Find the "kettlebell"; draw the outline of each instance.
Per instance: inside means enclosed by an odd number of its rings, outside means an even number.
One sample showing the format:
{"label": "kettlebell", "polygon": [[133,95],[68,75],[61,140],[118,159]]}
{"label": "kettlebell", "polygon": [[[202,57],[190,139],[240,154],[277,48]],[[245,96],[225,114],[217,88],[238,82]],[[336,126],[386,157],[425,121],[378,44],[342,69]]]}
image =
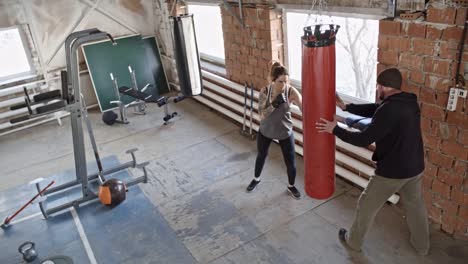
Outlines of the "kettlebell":
{"label": "kettlebell", "polygon": [[23,253],[23,258],[26,262],[30,262],[34,261],[37,257],[38,255],[35,249],[35,243],[28,241],[19,246],[18,250],[22,255]]}

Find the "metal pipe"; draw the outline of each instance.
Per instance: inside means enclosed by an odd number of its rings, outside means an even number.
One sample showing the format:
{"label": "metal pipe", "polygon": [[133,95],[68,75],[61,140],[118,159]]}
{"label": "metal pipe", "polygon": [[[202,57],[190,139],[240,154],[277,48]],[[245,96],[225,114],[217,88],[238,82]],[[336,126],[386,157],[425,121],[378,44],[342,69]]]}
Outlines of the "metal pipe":
{"label": "metal pipe", "polygon": [[468,23],[468,9],[466,9],[465,12],[465,20],[462,37],[460,41],[459,47],[458,58],[457,67],[455,75],[455,85],[459,86],[459,80],[460,74],[459,74],[461,62],[462,62],[462,58],[465,40]]}
{"label": "metal pipe", "polygon": [[224,5],[228,11],[239,23],[242,27],[243,28],[245,28],[245,25],[243,20],[233,11],[231,6],[227,0],[223,0]]}
{"label": "metal pipe", "polygon": [[240,0],[238,1],[239,5],[239,15],[240,21],[243,21],[243,17],[242,4],[242,0]]}
{"label": "metal pipe", "polygon": [[77,206],[85,202],[87,202],[95,199],[99,197],[98,196],[94,194],[90,194],[90,195],[61,205],[45,210],[46,215],[44,215],[46,218],[51,215],[58,212],[73,206]]}
{"label": "metal pipe", "polygon": [[[54,193],[71,187],[77,185],[81,183],[82,182],[78,180],[74,180],[49,189],[45,192],[46,196]],[[134,161],[130,161],[125,163],[103,171],[102,174],[105,175],[109,175],[116,172],[132,167],[135,167],[136,165]],[[98,173],[96,173],[88,175],[88,182],[92,182],[98,179]]]}
{"label": "metal pipe", "polygon": [[79,82],[79,73],[78,68],[79,68],[77,52],[80,47],[85,43],[101,40],[108,38],[108,34],[100,32],[91,35],[83,36],[75,40],[71,46],[70,53],[71,56],[70,61],[67,61],[67,66],[70,62],[71,78],[71,87],[74,93],[74,103],[70,106],[72,133],[75,161],[76,179],[82,181],[82,191],[83,197],[89,196],[88,187],[87,166],[86,161],[86,157],[82,124],[81,101],[81,92]]}
{"label": "metal pipe", "polygon": [[253,83],[251,83],[250,90],[250,121],[249,134],[250,136],[254,135],[252,133],[252,126],[253,110],[253,92],[254,88],[253,87]]}
{"label": "metal pipe", "polygon": [[244,103],[243,110],[244,108],[243,115],[243,125],[242,130],[243,134],[245,132],[246,122],[246,115],[247,99],[247,82],[245,82],[244,89]]}
{"label": "metal pipe", "polygon": [[370,166],[343,153],[336,150],[335,155],[336,160],[337,160],[350,166],[354,168],[358,168],[360,171],[369,176],[373,175],[375,170],[374,168]]}
{"label": "metal pipe", "polygon": [[354,153],[361,157],[362,157],[368,160],[372,160],[372,158],[373,152],[365,148],[355,146],[345,142],[338,138],[336,138],[336,145],[352,153]]}

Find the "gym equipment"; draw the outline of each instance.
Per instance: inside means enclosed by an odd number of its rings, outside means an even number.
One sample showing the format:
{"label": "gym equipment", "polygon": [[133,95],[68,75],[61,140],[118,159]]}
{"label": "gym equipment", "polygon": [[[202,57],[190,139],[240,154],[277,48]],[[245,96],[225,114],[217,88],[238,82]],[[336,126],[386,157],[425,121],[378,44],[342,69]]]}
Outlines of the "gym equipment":
{"label": "gym equipment", "polygon": [[[28,120],[28,119],[36,117],[53,113],[59,111],[64,110],[66,103],[62,98],[59,90],[54,90],[43,93],[38,94],[33,96],[33,100],[31,100],[28,91],[26,87],[23,87],[23,91],[25,95],[24,99],[25,103],[14,105],[9,109],[15,110],[27,107],[29,114],[18,117],[11,119],[10,122],[12,124]],[[32,107],[35,105],[42,105],[33,109]]]}
{"label": "gym equipment", "polygon": [[81,93],[80,96],[81,96],[82,110],[82,115],[84,118],[85,123],[88,131],[88,135],[92,146],[98,170],[97,177],[101,184],[105,181],[105,179],[103,173],[103,169],[102,165],[98,151],[97,145],[95,140],[93,130],[92,132],[92,127],[91,122],[90,122],[84,97]]}
{"label": "gym equipment", "polygon": [[115,112],[111,111],[105,111],[102,116],[102,120],[105,124],[109,125],[113,125],[114,123],[118,122],[118,116]]}
{"label": "gym equipment", "polygon": [[[137,85],[136,79],[135,72],[129,65],[128,68],[132,79],[133,87],[131,88],[124,86],[118,88],[117,78],[110,72],[110,77],[113,83],[114,90],[116,95],[118,99],[111,101],[109,103],[118,105],[119,109],[120,116],[120,120],[115,119],[110,122],[110,124],[103,120],[106,124],[111,125],[115,123],[115,122],[124,124],[128,124],[130,122],[127,120],[126,109],[129,107],[134,107],[134,114],[146,114],[145,110],[146,108],[146,100],[150,99],[153,96],[151,95],[144,94],[144,92],[151,85],[148,84],[139,91]],[[125,104],[120,95],[121,93],[128,95],[136,99],[136,100],[129,103]],[[145,96],[136,97],[135,94],[139,95],[143,94]]]}
{"label": "gym equipment", "polygon": [[[85,103],[82,97],[79,83],[78,50],[83,44],[108,39],[115,43],[111,35],[96,29],[89,29],[70,34],[65,41],[65,51],[67,66],[67,70],[61,72],[62,82],[62,95],[63,101],[67,102],[65,109],[70,112],[76,175],[76,179],[46,190],[41,193],[41,199],[39,205],[41,212],[46,219],[53,214],[73,206],[78,206],[81,204],[98,198],[98,194],[92,190],[89,183],[98,180],[102,184],[106,181],[105,176],[131,167],[141,169],[144,175],[133,179],[125,183],[128,187],[141,183],[147,183],[147,173],[145,167],[148,163],[137,164],[134,152],[138,149],[131,149],[126,152],[131,155],[132,160],[123,164],[109,168],[104,169],[101,163],[94,136],[87,112]],[[82,196],[74,200],[56,206],[52,208],[47,208],[47,198],[59,192],[62,193],[66,190],[77,185],[81,185]],[[98,169],[97,173],[88,175],[86,159],[82,120],[85,120],[89,136],[93,149]],[[36,181],[36,188],[40,193],[40,181]]]}
{"label": "gym equipment", "polygon": [[[170,113],[169,108],[169,99],[171,98],[170,96],[166,97],[162,96],[164,97],[159,98],[157,102],[159,108],[160,107],[164,106],[164,118],[163,116],[164,125],[167,125],[170,120],[178,115],[178,114],[179,113],[175,112]],[[176,96],[173,101],[175,103],[177,103],[185,99],[185,96],[184,96],[178,95],[180,96]]]}
{"label": "gym equipment", "polygon": [[31,242],[32,241],[28,241],[26,242],[25,242],[19,246],[18,251],[23,255],[23,259],[28,263],[33,261],[37,258],[38,254],[36,250],[35,249],[35,243]]}
{"label": "gym equipment", "polygon": [[[112,111],[107,111],[103,113],[103,120],[106,124],[111,125],[115,123],[116,122],[120,123],[127,124],[129,123],[126,117],[126,106],[124,102],[122,101],[118,87],[117,80],[118,79],[114,77],[113,73],[110,73],[110,77],[113,83],[113,88],[114,86],[115,93],[118,99],[113,101],[110,101],[111,104],[117,104],[119,108],[120,116],[120,120],[117,120],[118,116],[116,114],[114,119],[114,115],[115,113]],[[113,113],[111,114],[107,114],[106,116],[106,113]],[[112,120],[107,122],[106,121],[106,120]]]}
{"label": "gym equipment", "polygon": [[29,205],[38,197],[42,195],[47,189],[55,183],[55,181],[53,181],[47,185],[44,189],[40,190],[38,194],[37,194],[24,205],[10,217],[8,217],[6,218],[1,226],[3,228],[5,228],[9,226],[9,222],[14,218],[23,210]]}
{"label": "gym equipment", "polygon": [[[135,113],[140,114],[145,114],[146,103],[156,103],[160,107],[164,106],[164,110],[165,114],[163,118],[164,122],[164,125],[167,125],[169,120],[177,116],[177,112],[169,113],[168,105],[170,97],[163,96],[155,97],[149,94],[145,93],[146,89],[152,85],[148,84],[140,90],[136,88],[137,83],[136,80],[135,71],[129,66],[129,70],[132,77],[133,88],[125,86],[118,88],[117,80],[111,72],[111,78],[114,84],[114,88],[119,99],[110,103],[119,105],[120,117],[119,121],[117,115],[111,111],[105,112],[103,115],[103,120],[106,124],[111,125],[116,122],[125,124],[129,123],[126,116],[126,109],[131,106],[135,107]],[[136,100],[126,105],[125,105],[121,99],[120,94],[126,95],[136,99]],[[180,95],[174,99],[174,103],[182,101],[186,96]],[[109,112],[109,114],[105,114]]]}
{"label": "gym equipment", "polygon": [[115,206],[119,204],[125,200],[126,198],[126,193],[128,190],[124,182],[121,181],[116,179],[110,179],[102,184],[99,188],[98,196],[102,204],[110,206]]}
{"label": "gym equipment", "polygon": [[54,257],[49,257],[46,259],[40,262],[40,264],[71,264],[75,263],[73,261],[70,257],[66,256],[52,256]]}
{"label": "gym equipment", "polygon": [[[133,87],[131,77],[128,71],[129,64],[135,72],[136,78],[138,83],[138,87],[142,87],[149,83],[153,85],[145,92],[157,97],[170,91],[164,70],[157,40],[154,36],[143,37],[139,35],[117,37],[115,40],[118,45],[113,46],[109,40],[84,44],[82,49],[92,82],[101,111],[104,112],[116,108],[116,105],[110,104],[110,101],[117,100],[114,89],[109,88],[109,75],[112,71],[114,77],[118,78],[119,86],[124,86]],[[135,99],[123,95],[121,98],[126,105]]]}
{"label": "gym equipment", "polygon": [[36,104],[45,103],[52,100],[57,99],[61,99],[61,95],[60,90],[53,90],[43,93],[38,94],[33,96],[33,100],[30,100],[29,95],[27,89],[23,86],[23,90],[25,94],[25,103],[17,104],[10,107],[10,110],[16,110],[21,108],[28,107],[28,110],[30,110],[31,106]]}
{"label": "gym equipment", "polygon": [[[240,130],[241,135],[245,136],[253,140],[257,137],[256,136],[253,132],[252,126],[253,122],[253,92],[254,88],[252,83],[250,87],[248,87],[248,86],[247,82],[245,82],[244,87],[244,101],[243,124],[241,132]],[[247,106],[248,88],[251,88],[250,89],[250,117],[249,115],[250,121],[249,132],[247,132],[246,127],[246,112]]]}
{"label": "gym equipment", "polygon": [[336,37],[339,27],[338,25],[319,25],[304,27],[304,34],[301,38],[302,42],[302,54],[303,58],[302,65],[302,81],[303,111],[304,159],[305,172],[304,173],[306,193],[313,198],[320,199],[325,199],[330,197],[333,193],[335,189],[335,136],[327,133],[318,133],[315,127],[317,122],[322,118],[332,120],[335,113],[335,43]]}
{"label": "gym equipment", "polygon": [[[123,86],[119,88],[119,92],[143,101],[141,102],[154,103],[155,103],[160,107],[164,106],[164,112],[165,114],[163,118],[164,122],[164,125],[167,125],[167,122],[174,117],[177,116],[177,112],[174,112],[170,113],[169,110],[168,105],[170,101],[171,96],[161,96],[157,98],[156,98],[141,91],[137,91],[127,87]],[[173,102],[177,103],[185,99],[185,96],[179,95],[180,96],[176,96]]]}
{"label": "gym equipment", "polygon": [[193,18],[193,14],[188,14],[175,17],[173,17],[175,54],[178,75],[181,93],[185,96],[193,96],[201,94],[203,89],[202,78],[200,63]]}
{"label": "gym equipment", "polygon": [[[135,113],[140,114],[146,114],[145,110],[146,108],[145,100],[143,100],[137,97],[137,100],[131,105],[134,107],[135,111]],[[139,91],[136,79],[135,72],[131,67],[132,66],[128,66],[129,71],[131,76],[132,82],[132,86],[133,84],[132,90],[138,93]],[[147,88],[148,88],[150,84],[148,82],[141,90],[142,93],[144,93]],[[147,99],[148,99],[152,97],[152,95],[149,95],[144,98]]]}

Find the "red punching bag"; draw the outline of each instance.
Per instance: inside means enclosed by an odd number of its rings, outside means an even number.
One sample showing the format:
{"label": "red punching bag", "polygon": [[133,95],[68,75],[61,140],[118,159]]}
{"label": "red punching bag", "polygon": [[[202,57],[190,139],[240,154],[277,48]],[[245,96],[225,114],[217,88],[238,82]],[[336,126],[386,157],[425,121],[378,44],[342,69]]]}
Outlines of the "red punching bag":
{"label": "red punching bag", "polygon": [[335,48],[336,33],[340,27],[337,25],[316,25],[304,28],[304,36],[302,36],[302,78],[303,114],[303,140],[305,175],[305,191],[310,197],[318,199],[327,199],[333,195],[335,188],[335,136],[328,133],[319,133],[316,128],[316,124],[321,117],[331,121],[335,113]]}

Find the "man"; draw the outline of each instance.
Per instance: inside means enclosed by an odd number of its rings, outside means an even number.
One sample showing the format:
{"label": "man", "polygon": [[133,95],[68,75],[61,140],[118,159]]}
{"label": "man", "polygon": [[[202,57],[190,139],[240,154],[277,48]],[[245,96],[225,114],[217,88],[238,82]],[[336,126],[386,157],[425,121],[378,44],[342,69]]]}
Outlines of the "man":
{"label": "man", "polygon": [[407,224],[409,228],[411,244],[420,255],[426,255],[429,250],[429,231],[427,214],[421,191],[421,181],[424,163],[423,145],[420,124],[420,112],[416,95],[401,91],[402,77],[398,69],[392,68],[382,71],[377,78],[377,96],[382,101],[378,104],[346,104],[337,96],[336,103],[342,110],[365,117],[372,117],[372,121],[367,128],[357,132],[352,132],[337,126],[336,118],[332,121],[328,121],[322,118],[317,127],[318,131],[334,134],[344,141],[357,146],[365,147],[375,142],[376,146],[372,159],[376,162],[375,175],[371,176],[368,185],[362,193],[358,201],[355,218],[351,228],[348,233],[343,227],[339,231],[339,240],[348,248],[360,251],[365,236],[377,213],[387,200],[393,193],[398,192],[405,207]]}

